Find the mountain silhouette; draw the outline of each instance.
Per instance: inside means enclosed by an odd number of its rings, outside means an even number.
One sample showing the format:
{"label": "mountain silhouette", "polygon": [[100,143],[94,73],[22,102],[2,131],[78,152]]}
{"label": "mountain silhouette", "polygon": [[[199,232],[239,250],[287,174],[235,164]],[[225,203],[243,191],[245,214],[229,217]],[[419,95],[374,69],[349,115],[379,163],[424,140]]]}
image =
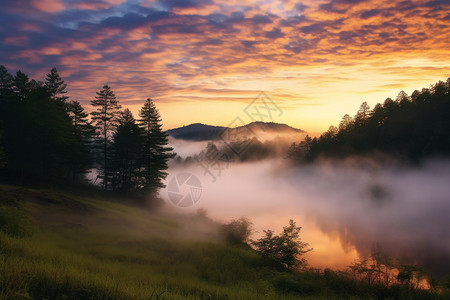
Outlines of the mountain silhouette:
{"label": "mountain silhouette", "polygon": [[197,141],[217,140],[226,135],[233,135],[234,137],[243,139],[257,137],[264,137],[268,135],[272,136],[283,135],[292,135],[305,134],[306,132],[300,129],[298,129],[282,123],[266,122],[256,121],[258,122],[253,122],[246,125],[233,128],[228,127],[207,125],[207,124],[196,123],[181,127],[172,129],[165,131],[168,135],[174,138],[186,140]]}

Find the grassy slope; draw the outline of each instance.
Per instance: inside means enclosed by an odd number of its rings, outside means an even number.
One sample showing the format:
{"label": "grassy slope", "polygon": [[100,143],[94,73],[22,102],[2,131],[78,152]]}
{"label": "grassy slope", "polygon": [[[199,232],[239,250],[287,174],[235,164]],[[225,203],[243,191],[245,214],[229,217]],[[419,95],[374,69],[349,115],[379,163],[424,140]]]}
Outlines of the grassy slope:
{"label": "grassy slope", "polygon": [[200,221],[190,216],[164,216],[117,203],[78,197],[57,191],[47,191],[1,186],[0,190],[3,215],[12,223],[17,224],[17,228],[5,227],[0,232],[0,298],[43,298],[74,298],[85,299],[91,297],[102,299],[148,299],[162,294],[161,299],[214,298],[274,298],[274,291],[270,284],[264,281],[264,268],[260,268],[258,256],[247,248],[228,246],[219,242],[215,223],[206,219]]}
{"label": "grassy slope", "polygon": [[[189,216],[177,216],[145,211],[126,205],[78,196],[55,190],[37,190],[8,186],[0,186],[0,299],[247,299],[288,299],[309,298],[348,298],[348,292],[362,287],[346,286],[338,281],[328,281],[325,275],[295,274],[279,270],[267,264],[251,249],[241,246],[230,246],[220,241],[216,224],[208,219]],[[363,298],[367,298],[367,290],[362,290]]]}

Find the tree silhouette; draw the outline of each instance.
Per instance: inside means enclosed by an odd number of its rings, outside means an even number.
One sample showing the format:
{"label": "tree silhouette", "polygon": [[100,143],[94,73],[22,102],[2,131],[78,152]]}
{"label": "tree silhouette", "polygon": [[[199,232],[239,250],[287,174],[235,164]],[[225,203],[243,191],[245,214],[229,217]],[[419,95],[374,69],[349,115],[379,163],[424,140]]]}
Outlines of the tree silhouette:
{"label": "tree silhouette", "polygon": [[92,163],[93,158],[90,149],[92,146],[92,138],[95,132],[95,128],[92,126],[91,121],[88,120],[88,113],[86,113],[84,109],[78,101],[74,100],[67,103],[66,109],[68,113],[71,118],[74,129],[74,133],[75,137],[80,144],[80,148],[75,152],[73,153],[72,164],[72,178],[73,184],[80,179],[81,175],[85,174],[85,173],[88,168]]}
{"label": "tree silhouette", "polygon": [[97,96],[91,101],[91,105],[97,109],[91,113],[92,119],[95,123],[98,145],[100,148],[100,153],[98,161],[101,167],[99,178],[102,178],[104,190],[108,190],[108,178],[109,174],[108,163],[108,158],[111,134],[117,124],[117,120],[116,118],[121,108],[116,99],[114,93],[108,85],[104,85],[102,89],[98,92],[96,92]]}
{"label": "tree silhouette", "polygon": [[10,96],[12,92],[13,86],[13,77],[3,65],[1,65],[0,68],[0,101]]}
{"label": "tree silhouette", "polygon": [[139,175],[140,165],[141,143],[141,131],[129,109],[126,109],[119,114],[117,130],[113,133],[113,140],[111,152],[112,187],[115,190],[126,193],[138,190],[141,182],[142,181]]}
{"label": "tree silhouette", "polygon": [[68,103],[67,110],[77,131],[79,131],[81,135],[88,136],[92,133],[93,128],[90,121],[88,119],[88,113],[86,113],[84,109],[81,105],[79,101],[75,100],[73,100]]}
{"label": "tree silhouette", "polygon": [[312,250],[312,248],[308,248],[309,244],[302,241],[299,235],[301,227],[297,227],[295,222],[291,219],[288,226],[283,227],[283,232],[279,235],[274,235],[273,230],[264,230],[265,236],[252,243],[256,248],[256,250],[264,256],[282,264],[287,268],[298,267],[304,267],[307,263],[305,259],[300,256]]}
{"label": "tree silhouette", "polygon": [[30,84],[29,80],[28,75],[19,70],[20,71],[17,71],[16,75],[13,80],[13,90],[19,100],[23,101],[28,95],[31,90],[30,88]]}
{"label": "tree silhouette", "polygon": [[348,114],[345,114],[342,119],[339,125],[339,130],[344,130],[350,126],[352,124],[353,120]]}
{"label": "tree silhouette", "polygon": [[74,128],[67,113],[63,107],[51,99],[48,90],[39,82],[33,79],[29,80],[27,75],[21,71],[17,72],[10,85],[7,69],[3,67],[0,71],[3,75],[3,85],[2,100],[0,104],[0,128],[3,132],[2,142],[4,149],[4,167],[0,175],[23,182],[28,181],[40,182],[45,181],[62,182],[67,180],[74,151],[78,151],[80,145],[74,135]]}
{"label": "tree silhouette", "polygon": [[164,187],[162,180],[166,178],[168,166],[167,161],[174,156],[172,147],[167,147],[168,143],[167,134],[161,130],[161,118],[158,110],[152,100],[148,98],[139,113],[138,124],[142,131],[142,146],[142,158],[143,162],[142,171],[142,176],[144,179],[144,186],[143,190],[152,194],[155,195],[160,188]]}
{"label": "tree silhouette", "polygon": [[369,105],[364,101],[361,105],[357,112],[354,119],[355,119],[355,122],[362,122],[366,120],[367,120],[371,113]]}
{"label": "tree silhouette", "polygon": [[60,76],[56,68],[52,68],[48,74],[46,76],[45,85],[49,92],[53,100],[58,101],[65,103],[68,98],[68,97],[64,95],[67,93],[66,87],[68,86],[64,83],[64,81]]}
{"label": "tree silhouette", "polygon": [[382,152],[415,162],[419,161],[431,155],[450,155],[450,102],[450,78],[445,82],[439,81],[429,89],[413,92],[410,98],[404,91],[400,92],[395,101],[389,98],[385,100],[383,104],[377,104],[372,112],[366,102],[361,105],[354,119],[347,115],[343,117],[336,134],[328,132],[313,140],[307,157],[314,159],[321,156],[343,157],[341,156],[368,154],[376,152]]}
{"label": "tree silhouette", "polygon": [[403,90],[399,92],[397,96],[395,101],[398,102],[400,102],[404,100],[408,100],[410,99],[408,95],[405,91],[404,92]]}

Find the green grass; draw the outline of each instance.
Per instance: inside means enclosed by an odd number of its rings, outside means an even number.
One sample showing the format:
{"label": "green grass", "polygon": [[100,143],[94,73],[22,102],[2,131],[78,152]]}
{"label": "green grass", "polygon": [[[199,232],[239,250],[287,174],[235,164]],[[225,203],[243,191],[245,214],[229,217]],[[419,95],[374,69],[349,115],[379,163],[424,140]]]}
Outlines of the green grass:
{"label": "green grass", "polygon": [[[350,282],[315,272],[294,273],[283,270],[264,260],[249,247],[224,244],[219,233],[219,225],[209,219],[185,215],[174,215],[148,211],[118,203],[83,197],[56,190],[36,190],[11,186],[0,186],[0,299],[300,299],[356,299],[379,298],[379,291],[360,286],[346,286]],[[399,298],[404,299],[421,298],[414,294],[398,294]],[[442,297],[426,292],[425,296],[431,299]]]}

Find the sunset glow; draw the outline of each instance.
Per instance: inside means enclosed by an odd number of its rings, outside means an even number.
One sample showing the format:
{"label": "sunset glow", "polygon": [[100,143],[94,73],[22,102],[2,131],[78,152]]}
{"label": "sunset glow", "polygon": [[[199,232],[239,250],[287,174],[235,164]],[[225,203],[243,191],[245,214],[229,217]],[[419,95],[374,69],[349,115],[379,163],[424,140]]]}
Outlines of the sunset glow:
{"label": "sunset glow", "polygon": [[450,0],[2,0],[0,7],[0,299],[437,299],[450,299]]}
{"label": "sunset glow", "polygon": [[154,99],[163,115],[165,129],[198,122],[227,126],[260,91],[265,91],[285,112],[276,122],[285,123],[312,132],[325,131],[331,123],[336,125],[345,113],[354,114],[361,102],[366,101],[372,106],[388,97],[394,98],[401,89],[410,94],[415,89],[446,79],[450,74],[450,5],[445,1],[414,0],[410,1],[315,0],[289,1],[156,0],[65,1],[61,0],[3,0],[0,16],[1,63],[13,72],[20,69],[34,78],[44,79],[45,75],[54,65],[68,84],[69,96],[87,106],[103,84],[109,84],[122,104],[136,112],[148,96]]}

